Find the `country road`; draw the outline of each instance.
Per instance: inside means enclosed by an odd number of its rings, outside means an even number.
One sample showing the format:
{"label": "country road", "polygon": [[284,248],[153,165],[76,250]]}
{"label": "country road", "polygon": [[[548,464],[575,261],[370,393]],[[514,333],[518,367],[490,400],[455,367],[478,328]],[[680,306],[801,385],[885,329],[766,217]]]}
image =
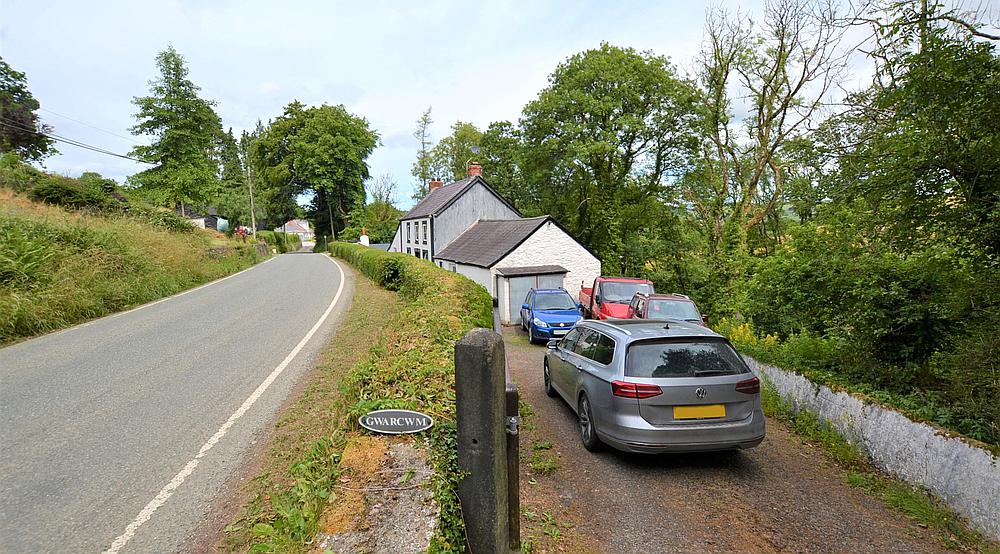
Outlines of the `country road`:
{"label": "country road", "polygon": [[349,275],[326,255],[299,253],[280,256],[231,277],[143,307],[0,349],[0,552],[170,552],[190,550],[195,533],[216,499],[236,477],[254,443],[271,428],[278,410],[328,340],[350,302],[353,290]]}

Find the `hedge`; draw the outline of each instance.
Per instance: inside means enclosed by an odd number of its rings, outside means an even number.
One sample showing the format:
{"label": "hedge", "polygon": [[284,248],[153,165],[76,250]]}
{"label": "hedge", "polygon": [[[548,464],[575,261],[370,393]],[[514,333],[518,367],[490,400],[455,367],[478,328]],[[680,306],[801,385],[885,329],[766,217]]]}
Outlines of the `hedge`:
{"label": "hedge", "polygon": [[301,239],[298,235],[276,231],[258,231],[257,236],[258,240],[262,240],[270,246],[274,247],[279,253],[293,252],[301,249]]}
{"label": "hedge", "polygon": [[[377,285],[400,293],[406,304],[393,318],[367,356],[356,363],[340,384],[347,425],[355,426],[360,416],[372,410],[394,408],[418,410],[433,416],[436,425],[427,435],[430,461],[435,471],[431,483],[442,514],[427,552],[466,552],[465,530],[456,489],[460,477],[457,460],[454,377],[454,343],[472,328],[492,326],[492,299],[483,288],[461,275],[438,268],[429,262],[399,253],[391,253],[355,244],[330,243],[329,252],[358,269]],[[328,488],[315,484],[329,482],[338,470],[337,465],[343,444],[342,436],[317,441],[305,459],[295,461],[290,470],[293,484],[283,491],[271,491],[270,504],[281,507],[268,520],[253,526],[255,534],[251,551],[274,551],[310,541],[318,530],[320,517],[330,492]]]}

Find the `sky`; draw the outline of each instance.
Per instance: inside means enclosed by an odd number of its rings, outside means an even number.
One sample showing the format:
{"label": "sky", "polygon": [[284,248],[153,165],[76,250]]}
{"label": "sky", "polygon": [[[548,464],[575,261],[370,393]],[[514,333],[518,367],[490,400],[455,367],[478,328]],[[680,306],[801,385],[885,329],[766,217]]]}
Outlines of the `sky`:
{"label": "sky", "polygon": [[[494,120],[516,121],[524,105],[535,98],[556,66],[574,53],[608,42],[668,56],[682,73],[691,72],[702,40],[708,2],[692,0],[590,2],[584,1],[461,2],[444,0],[414,2],[178,1],[77,1],[0,0],[0,54],[12,67],[27,74],[29,88],[41,105],[40,117],[60,135],[124,154],[141,140],[127,131],[135,122],[132,98],[148,94],[148,82],[157,76],[153,58],[170,43],[182,54],[203,98],[213,100],[225,127],[237,134],[281,113],[285,105],[295,99],[308,105],[343,104],[352,113],[366,118],[381,136],[381,145],[369,160],[372,175],[390,174],[399,186],[396,197],[399,207],[409,208],[415,179],[409,173],[419,144],[411,135],[423,110],[432,107],[432,139],[439,140],[456,120],[469,121],[483,129]],[[59,154],[44,161],[47,170],[72,176],[91,170],[121,181],[144,165],[61,144]],[[723,2],[727,11],[760,14],[759,0]]]}

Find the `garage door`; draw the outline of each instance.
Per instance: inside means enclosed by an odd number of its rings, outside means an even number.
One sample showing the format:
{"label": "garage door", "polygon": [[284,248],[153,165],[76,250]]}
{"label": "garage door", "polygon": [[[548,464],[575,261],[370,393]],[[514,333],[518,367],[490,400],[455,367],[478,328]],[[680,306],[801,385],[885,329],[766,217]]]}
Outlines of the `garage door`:
{"label": "garage door", "polygon": [[511,277],[509,279],[510,288],[509,307],[511,319],[511,324],[520,324],[520,309],[525,300],[528,293],[532,288],[559,288],[563,286],[563,275],[557,274],[538,275]]}

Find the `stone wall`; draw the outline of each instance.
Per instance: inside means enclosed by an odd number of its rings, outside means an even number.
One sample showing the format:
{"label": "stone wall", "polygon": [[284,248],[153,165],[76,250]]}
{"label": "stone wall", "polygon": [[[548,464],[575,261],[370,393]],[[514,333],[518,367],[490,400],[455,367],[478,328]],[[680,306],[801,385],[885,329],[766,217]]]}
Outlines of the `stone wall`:
{"label": "stone wall", "polygon": [[1000,461],[987,450],[974,446],[941,429],[925,423],[915,422],[896,411],[864,400],[848,393],[834,391],[825,386],[815,384],[801,375],[745,357],[752,370],[774,385],[780,395],[792,403],[795,409],[805,409],[818,414],[820,418],[831,423],[846,439],[869,455],[877,467],[911,484],[923,486],[937,495],[957,512],[968,519],[973,526],[994,540],[1000,540]]}

